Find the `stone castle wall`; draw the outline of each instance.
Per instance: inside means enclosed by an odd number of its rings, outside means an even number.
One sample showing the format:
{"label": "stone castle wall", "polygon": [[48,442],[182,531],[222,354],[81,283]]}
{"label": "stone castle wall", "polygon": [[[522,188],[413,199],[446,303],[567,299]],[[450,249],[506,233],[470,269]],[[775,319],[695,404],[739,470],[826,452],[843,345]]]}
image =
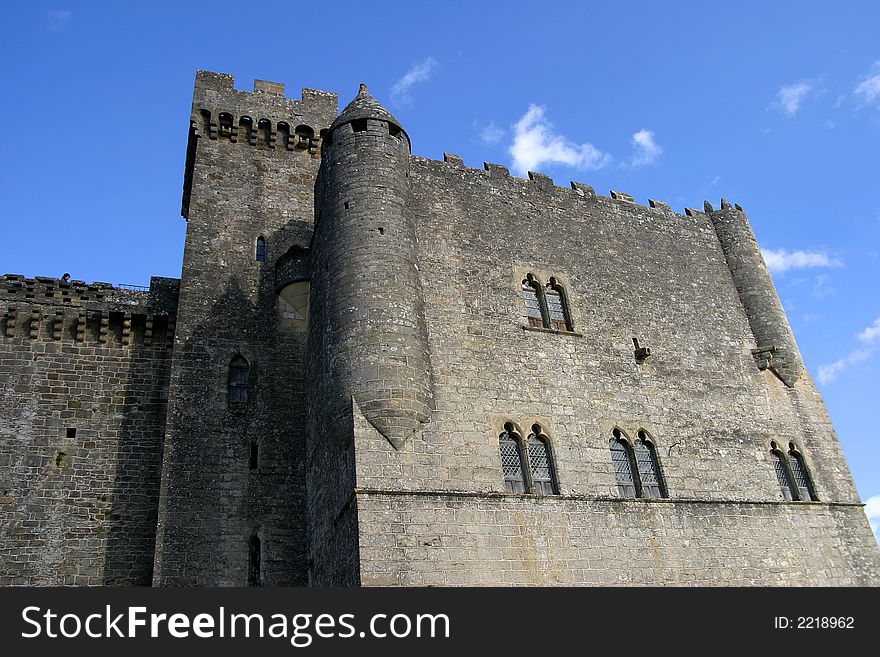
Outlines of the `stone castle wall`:
{"label": "stone castle wall", "polygon": [[177,280],[154,278],[149,291],[116,289],[111,286],[47,278],[30,279],[8,275],[0,279],[0,300],[4,323],[0,337],[0,585],[83,585],[149,585],[152,577],[162,449],[177,298]]}
{"label": "stone castle wall", "polygon": [[[767,563],[774,575],[757,574],[750,583],[811,584],[824,580],[851,584],[880,582],[880,559],[838,442],[818,392],[806,372],[792,388],[755,360],[756,342],[710,215],[690,209],[685,217],[658,203],[643,208],[621,193],[605,199],[583,184],[559,189],[547,177],[511,178],[503,167],[491,164],[481,171],[465,168],[452,156],[444,163],[413,157],[411,208],[416,226],[437,407],[427,428],[397,451],[361,419],[354,419],[362,577],[363,584],[522,583],[703,583],[726,580],[720,568],[738,569],[750,563]],[[561,499],[505,495],[497,438],[509,420],[525,435],[537,421],[550,437]],[[656,444],[670,499],[658,501],[620,500],[609,448],[614,427],[632,438],[645,429]],[[568,293],[574,331],[556,332],[529,327],[519,285],[529,272],[545,283],[556,276]],[[772,465],[771,442],[797,445],[809,466],[820,502],[785,502]],[[615,546],[630,555],[640,544],[645,552],[632,572],[626,559],[614,562]],[[685,567],[689,546],[702,548],[699,565]],[[647,360],[635,358],[633,337],[652,350]],[[818,548],[809,537],[828,531],[830,543]],[[789,559],[785,545],[798,545],[798,559]],[[586,552],[595,563],[585,567]]]}

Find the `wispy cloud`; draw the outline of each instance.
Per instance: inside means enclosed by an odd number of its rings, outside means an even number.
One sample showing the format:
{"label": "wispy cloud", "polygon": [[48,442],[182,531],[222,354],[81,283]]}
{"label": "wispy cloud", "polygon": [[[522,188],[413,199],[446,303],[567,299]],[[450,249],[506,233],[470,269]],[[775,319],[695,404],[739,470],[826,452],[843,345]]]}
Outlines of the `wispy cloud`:
{"label": "wispy cloud", "polygon": [[834,287],[829,284],[830,277],[824,273],[820,275],[816,276],[812,291],[812,296],[815,298],[820,300],[832,295],[835,293]]}
{"label": "wispy cloud", "polygon": [[635,167],[652,164],[662,153],[662,148],[654,141],[654,132],[644,129],[642,129],[633,134],[631,141],[635,151],[630,164]]}
{"label": "wispy cloud", "polygon": [[72,20],[73,14],[71,10],[51,10],[47,12],[49,29],[53,31],[58,31],[62,29]]}
{"label": "wispy cloud", "polygon": [[399,105],[408,105],[412,104],[412,97],[410,91],[415,84],[429,80],[439,62],[432,57],[428,57],[421,62],[414,65],[392,86],[390,94],[392,102]]}
{"label": "wispy cloud", "polygon": [[484,126],[480,132],[480,139],[487,144],[494,144],[500,141],[506,133],[504,129],[496,125],[494,121],[491,121],[490,123]]}
{"label": "wispy cloud", "polygon": [[780,110],[788,117],[793,117],[799,110],[803,102],[809,94],[813,91],[814,87],[813,83],[808,80],[803,80],[792,84],[782,86],[778,91],[774,103],[770,106]]}
{"label": "wispy cloud", "polygon": [[762,249],[762,254],[769,270],[774,273],[782,273],[792,269],[801,269],[835,267],[841,267],[843,263],[822,252],[798,250],[789,252],[785,249]]}
{"label": "wispy cloud", "polygon": [[854,93],[858,99],[861,106],[875,103],[880,97],[880,59],[873,64],[872,68],[873,74],[870,74],[854,88]]}
{"label": "wispy cloud", "polygon": [[864,509],[869,521],[870,526],[875,538],[880,544],[880,495],[876,496],[872,496],[866,500]]}
{"label": "wispy cloud", "polygon": [[818,380],[824,384],[832,382],[842,372],[849,367],[868,360],[874,356],[880,342],[880,316],[872,324],[857,335],[860,345],[848,354],[832,363],[820,366],[818,372]]}
{"label": "wispy cloud", "polygon": [[530,105],[529,109],[514,126],[514,138],[509,150],[513,160],[513,171],[519,175],[524,175],[529,171],[535,171],[543,164],[564,164],[584,169],[598,169],[608,164],[611,160],[611,156],[599,150],[589,143],[577,144],[563,136],[554,134],[552,125],[545,117],[546,108],[536,105]]}

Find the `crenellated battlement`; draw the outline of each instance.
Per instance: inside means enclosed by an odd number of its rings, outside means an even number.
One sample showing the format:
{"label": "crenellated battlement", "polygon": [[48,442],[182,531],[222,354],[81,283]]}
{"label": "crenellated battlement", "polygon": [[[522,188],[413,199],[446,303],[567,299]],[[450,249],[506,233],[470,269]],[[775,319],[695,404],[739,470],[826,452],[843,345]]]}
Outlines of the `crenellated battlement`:
{"label": "crenellated battlement", "polygon": [[253,93],[234,89],[234,75],[197,71],[191,119],[195,136],[214,140],[221,139],[274,149],[289,150],[307,150],[314,154],[319,146],[320,132],[327,129],[338,114],[338,96],[334,93],[304,88],[300,100],[285,97],[283,83],[255,80]]}
{"label": "crenellated battlement", "polygon": [[179,280],[153,276],[150,288],[116,287],[109,283],[39,277],[29,278],[13,273],[0,277],[0,311],[2,315],[2,337],[6,339],[18,338],[54,342],[96,343],[100,345],[129,347],[137,345],[158,348],[169,348],[172,343],[177,307]]}
{"label": "crenellated battlement", "polygon": [[321,140],[338,113],[338,97],[335,93],[303,88],[300,99],[287,98],[284,94],[285,87],[282,83],[254,80],[253,93],[234,89],[234,75],[198,70],[192,104],[181,214],[188,219],[196,146],[200,138],[229,143],[236,143],[267,150],[300,153],[318,159],[320,152]]}
{"label": "crenellated battlement", "polygon": [[[450,153],[443,153],[443,160],[414,156],[413,159],[439,168],[446,167],[463,174],[502,180],[519,185],[524,189],[528,189],[558,193],[574,193],[588,200],[599,202],[613,202],[632,205],[645,210],[654,210],[666,215],[675,215],[684,219],[700,217],[707,219],[712,206],[708,201],[704,202],[704,210],[687,207],[680,213],[674,211],[668,203],[655,199],[648,199],[648,205],[639,204],[631,194],[611,189],[607,196],[598,194],[592,186],[576,181],[570,181],[570,187],[556,186],[551,176],[529,170],[527,179],[511,175],[507,166],[498,163],[484,162],[482,169],[467,167],[460,156]],[[722,209],[730,208],[731,204],[722,198]],[[742,207],[735,203],[735,210],[742,211]]]}
{"label": "crenellated battlement", "polygon": [[251,113],[279,120],[289,120],[299,117],[321,117],[328,118],[327,127],[338,113],[338,97],[336,93],[304,88],[299,99],[285,97],[285,87],[283,83],[255,80],[253,92],[240,91],[234,88],[235,75],[203,71],[197,71],[192,106],[209,110],[216,108],[223,107],[237,114]]}

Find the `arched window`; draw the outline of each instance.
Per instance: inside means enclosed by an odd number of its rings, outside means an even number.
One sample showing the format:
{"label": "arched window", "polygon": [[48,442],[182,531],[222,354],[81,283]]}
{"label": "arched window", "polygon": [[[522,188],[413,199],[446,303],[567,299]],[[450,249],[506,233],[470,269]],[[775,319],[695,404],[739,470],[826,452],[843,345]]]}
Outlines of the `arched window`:
{"label": "arched window", "polygon": [[262,574],[262,569],[261,540],[255,532],[250,538],[248,544],[248,564],[247,585],[254,587],[262,586],[263,581]]}
{"label": "arched window", "polygon": [[788,469],[787,460],[783,452],[778,447],[775,442],[771,442],[771,457],[778,482],[785,500],[790,501],[796,498],[795,491],[790,474]]}
{"label": "arched window", "polygon": [[549,323],[549,327],[561,331],[573,331],[573,326],[569,312],[568,305],[564,290],[555,278],[551,278],[544,291],[548,314]]}
{"label": "arched window", "polygon": [[515,431],[509,422],[504,428],[504,432],[499,436],[499,445],[502,467],[507,491],[514,493],[526,493],[526,488],[520,436]]}
{"label": "arched window", "polygon": [[265,237],[261,236],[257,238],[256,245],[255,254],[256,260],[261,262],[266,260],[266,242]]}
{"label": "arched window", "polygon": [[246,404],[248,400],[249,366],[248,362],[242,355],[237,355],[230,361],[228,380],[228,405],[239,405]]}
{"label": "arched window", "polygon": [[622,497],[634,498],[639,496],[637,481],[635,474],[634,459],[631,447],[623,437],[619,429],[614,429],[610,444],[612,459],[619,491]]}
{"label": "arched window", "polygon": [[527,314],[527,318],[530,325],[535,327],[542,328],[547,327],[548,323],[545,320],[545,314],[544,305],[541,296],[541,289],[540,285],[530,272],[522,282],[522,292]]}
{"label": "arched window", "polygon": [[542,495],[552,495],[557,494],[557,485],[550,452],[549,439],[543,434],[540,425],[535,424],[533,428],[533,433],[529,435],[527,442],[530,474],[535,493]]}
{"label": "arched window", "polygon": [[798,496],[801,501],[813,501],[817,500],[810,476],[805,464],[802,456],[793,443],[789,443],[789,462],[793,476],[794,482],[797,488]]}
{"label": "arched window", "polygon": [[638,438],[635,442],[635,456],[641,487],[642,497],[651,498],[659,498],[667,496],[655,448],[647,434],[644,430],[639,430]]}

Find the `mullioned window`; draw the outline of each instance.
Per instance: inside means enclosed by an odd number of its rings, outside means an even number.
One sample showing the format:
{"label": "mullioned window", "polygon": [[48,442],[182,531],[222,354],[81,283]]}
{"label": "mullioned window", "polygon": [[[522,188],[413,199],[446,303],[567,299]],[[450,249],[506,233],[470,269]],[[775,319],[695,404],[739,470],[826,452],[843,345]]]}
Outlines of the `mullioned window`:
{"label": "mullioned window", "polygon": [[529,493],[541,495],[553,495],[559,493],[549,438],[538,423],[534,425],[527,439],[523,440],[522,435],[511,422],[507,422],[499,439],[499,447],[503,474],[507,491],[513,493]]}

